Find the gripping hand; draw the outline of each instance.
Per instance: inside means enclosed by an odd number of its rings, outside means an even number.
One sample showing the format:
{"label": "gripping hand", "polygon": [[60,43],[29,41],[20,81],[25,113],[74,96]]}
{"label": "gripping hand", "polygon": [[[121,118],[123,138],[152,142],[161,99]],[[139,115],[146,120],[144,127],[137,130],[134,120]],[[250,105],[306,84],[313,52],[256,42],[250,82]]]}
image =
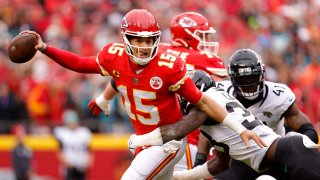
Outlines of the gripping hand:
{"label": "gripping hand", "polygon": [[98,116],[100,115],[102,111],[104,112],[106,116],[109,116],[110,110],[110,100],[105,99],[102,93],[100,96],[95,99],[90,101],[88,105],[88,109],[90,110],[93,115]]}

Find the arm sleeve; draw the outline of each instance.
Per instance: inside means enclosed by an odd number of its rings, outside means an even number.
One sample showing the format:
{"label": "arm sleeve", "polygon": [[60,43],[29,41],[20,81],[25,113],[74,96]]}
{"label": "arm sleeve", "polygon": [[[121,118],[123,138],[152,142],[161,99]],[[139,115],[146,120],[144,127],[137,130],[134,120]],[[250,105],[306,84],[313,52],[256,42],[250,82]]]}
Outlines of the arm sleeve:
{"label": "arm sleeve", "polygon": [[171,82],[169,82],[173,85],[170,85],[169,90],[171,91],[175,91],[189,102],[193,104],[197,103],[200,100],[202,96],[202,92],[195,86],[191,78],[189,78],[189,77],[185,63],[180,59],[177,59],[174,64],[173,70],[171,70],[170,74],[168,73],[170,77]]}
{"label": "arm sleeve", "polygon": [[113,78],[111,80],[111,84],[114,90],[118,92],[118,90],[115,82]]}
{"label": "arm sleeve", "polygon": [[306,123],[308,124],[304,124],[303,127],[302,125],[298,131],[299,133],[307,135],[314,143],[318,144],[319,138],[318,140],[318,135],[316,131],[311,123]]}
{"label": "arm sleeve", "polygon": [[81,73],[100,73],[100,69],[95,56],[89,57],[81,57],[73,53],[50,46],[49,45],[43,53],[52,59],[57,63],[62,66],[70,70]]}
{"label": "arm sleeve", "polygon": [[178,89],[177,93],[186,99],[186,101],[190,102],[191,104],[195,104],[200,100],[202,96],[202,92],[195,86],[192,80],[193,79],[187,78],[183,85]]}

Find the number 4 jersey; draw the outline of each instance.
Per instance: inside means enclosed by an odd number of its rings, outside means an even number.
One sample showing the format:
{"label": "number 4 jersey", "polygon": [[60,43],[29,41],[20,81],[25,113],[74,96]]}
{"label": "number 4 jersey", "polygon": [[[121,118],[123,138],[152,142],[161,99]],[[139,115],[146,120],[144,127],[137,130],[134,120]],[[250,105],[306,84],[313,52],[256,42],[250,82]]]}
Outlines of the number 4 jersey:
{"label": "number 4 jersey", "polygon": [[[271,82],[269,81],[265,81],[265,85],[264,92],[262,100],[254,104],[247,108],[253,114],[264,123],[271,128],[278,134],[282,136],[286,135],[285,134],[284,123],[283,115],[287,110],[295,101],[295,97],[294,93],[290,89],[290,88],[283,84]],[[236,94],[235,93],[231,81],[222,81],[217,83],[217,87],[224,89],[227,92],[232,95]]]}
{"label": "number 4 jersey", "polygon": [[248,129],[254,131],[266,143],[267,147],[261,148],[258,144],[253,141],[249,141],[251,146],[247,149],[245,144],[237,133],[230,129],[224,125],[220,124],[210,125],[206,125],[206,123],[200,127],[201,132],[204,134],[212,145],[217,145],[221,147],[229,147],[229,155],[234,159],[242,161],[251,167],[258,172],[259,172],[265,169],[258,169],[268,148],[273,142],[276,138],[281,137],[275,133],[274,133],[272,129],[265,125],[259,120],[250,112],[242,106],[238,100],[221,89],[211,88],[204,93],[211,98],[213,98],[223,107],[234,117],[233,119],[238,121],[244,126]]}

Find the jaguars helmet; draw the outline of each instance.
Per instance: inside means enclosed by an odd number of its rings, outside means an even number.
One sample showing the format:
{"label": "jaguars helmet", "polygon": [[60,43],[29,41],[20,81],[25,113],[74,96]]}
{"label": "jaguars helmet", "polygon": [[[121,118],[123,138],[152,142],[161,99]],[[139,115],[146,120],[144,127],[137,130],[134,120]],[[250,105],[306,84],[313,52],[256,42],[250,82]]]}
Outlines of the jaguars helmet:
{"label": "jaguars helmet", "polygon": [[241,49],[234,52],[229,59],[228,72],[230,78],[233,86],[237,95],[245,98],[249,100],[253,100],[257,98],[259,94],[263,92],[264,88],[264,84],[266,73],[265,69],[261,56],[254,51],[250,49]]}
{"label": "jaguars helmet", "polygon": [[[216,87],[216,84],[212,77],[207,73],[203,71],[199,70],[192,70],[188,71],[189,76],[192,80],[196,86],[201,92],[205,92],[206,91],[210,88],[212,87]],[[186,115],[191,108],[192,107],[190,103],[185,100],[184,98],[179,96],[180,106],[183,111]]]}

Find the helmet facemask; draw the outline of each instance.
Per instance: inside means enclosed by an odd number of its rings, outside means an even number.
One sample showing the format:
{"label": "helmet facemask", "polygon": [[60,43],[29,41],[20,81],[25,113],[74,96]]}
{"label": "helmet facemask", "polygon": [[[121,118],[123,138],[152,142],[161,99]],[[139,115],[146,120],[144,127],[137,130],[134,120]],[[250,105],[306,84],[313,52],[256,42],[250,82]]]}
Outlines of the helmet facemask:
{"label": "helmet facemask", "polygon": [[200,51],[203,51],[212,53],[216,55],[217,55],[219,48],[219,42],[214,41],[214,34],[217,32],[211,27],[210,26],[209,30],[195,30],[193,33],[188,29],[186,27],[185,31],[194,38],[198,41],[197,49]]}
{"label": "helmet facemask", "polygon": [[[156,32],[130,32],[126,31],[128,32],[123,33],[123,40],[125,44],[125,50],[128,55],[131,56],[134,62],[139,65],[145,65],[151,61],[156,55],[157,54],[160,40],[160,31],[155,33]],[[153,42],[154,41],[152,46],[147,46],[143,47],[135,46],[130,43],[130,39],[135,37],[139,38],[144,37],[149,38],[153,38]],[[144,54],[144,50],[145,51],[148,52],[148,56],[147,54],[146,57],[142,57],[139,55]],[[138,51],[136,55],[134,53],[134,49],[137,49]]]}
{"label": "helmet facemask", "polygon": [[253,100],[257,98],[259,94],[263,92],[264,88],[265,72],[263,65],[253,68],[249,67],[237,68],[237,72],[235,72],[229,68],[229,74],[233,85],[237,94],[238,95],[243,97],[249,100]]}
{"label": "helmet facemask", "polygon": [[[121,26],[122,39],[125,45],[125,50],[126,52],[136,64],[141,65],[145,65],[156,56],[160,39],[160,28],[155,17],[151,13],[144,9],[133,9],[125,15],[121,22]],[[135,43],[132,44],[131,38],[137,38]],[[134,46],[133,44],[138,44],[138,46]],[[142,45],[141,42],[146,42]],[[152,43],[151,41],[152,38]]]}

